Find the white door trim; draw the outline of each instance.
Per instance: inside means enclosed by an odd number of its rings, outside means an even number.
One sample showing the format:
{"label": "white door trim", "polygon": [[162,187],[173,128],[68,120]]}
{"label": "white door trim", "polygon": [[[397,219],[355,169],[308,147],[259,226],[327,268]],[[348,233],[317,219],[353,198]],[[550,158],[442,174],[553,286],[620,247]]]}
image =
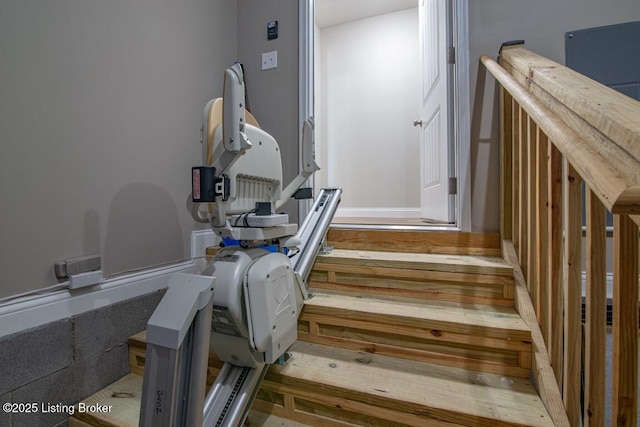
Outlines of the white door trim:
{"label": "white door trim", "polygon": [[[314,95],[313,91],[315,78],[314,77],[314,26],[315,16],[314,12],[315,4],[315,0],[299,0],[299,80],[298,84],[299,100],[299,116],[298,123],[302,124],[308,117],[314,117]],[[313,200],[303,200],[299,205],[299,218],[298,223],[301,225],[312,207]],[[299,165],[303,165],[302,152],[302,128],[300,125],[299,134]],[[314,175],[307,180],[305,185],[312,188],[313,194],[315,194],[315,186]]]}
{"label": "white door trim", "polygon": [[454,101],[454,115],[455,119],[454,128],[454,136],[457,140],[456,167],[455,174],[458,186],[456,217],[456,226],[463,231],[471,232],[471,169],[470,156],[471,136],[470,125],[471,121],[470,102],[470,75],[468,21],[468,0],[456,0],[453,13],[456,26],[454,37],[454,44],[456,48],[455,86]]}

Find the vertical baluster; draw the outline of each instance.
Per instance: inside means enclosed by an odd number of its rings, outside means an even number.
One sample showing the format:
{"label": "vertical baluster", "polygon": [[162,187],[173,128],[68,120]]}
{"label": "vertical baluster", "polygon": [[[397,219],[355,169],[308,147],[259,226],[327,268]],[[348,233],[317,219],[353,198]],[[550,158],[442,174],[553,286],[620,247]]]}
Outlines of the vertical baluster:
{"label": "vertical baluster", "polygon": [[520,183],[519,200],[520,207],[519,211],[520,237],[521,241],[520,248],[519,257],[524,276],[530,289],[530,284],[528,278],[529,275],[527,263],[527,257],[529,241],[527,233],[528,229],[527,222],[528,207],[527,194],[528,160],[528,143],[527,139],[528,133],[527,129],[528,117],[525,111],[521,108],[520,118],[519,159],[520,166],[519,173],[519,179]]}
{"label": "vertical baluster", "polygon": [[514,99],[512,102],[512,133],[513,137],[512,154],[512,197],[511,202],[513,207],[512,216],[513,224],[512,228],[513,236],[513,243],[517,253],[519,253],[521,244],[520,225],[520,177],[520,157],[519,153],[520,149],[520,114],[521,110],[519,105]]}
{"label": "vertical baluster", "polygon": [[552,142],[549,146],[549,204],[547,209],[549,226],[549,249],[546,255],[549,268],[549,276],[551,316],[551,328],[550,357],[558,385],[562,390],[563,364],[563,301],[564,293],[562,283],[562,184],[562,155]]}
{"label": "vertical baluster", "polygon": [[613,328],[613,344],[612,375],[613,379],[612,392],[612,424],[619,426],[636,426],[637,420],[638,329],[638,226],[626,215],[614,215],[614,251]]}
{"label": "vertical baluster", "polygon": [[605,207],[591,190],[587,190],[586,199],[586,308],[585,331],[585,367],[584,426],[599,427],[604,425],[605,405],[605,364],[606,331],[606,236]]}
{"label": "vertical baluster", "polygon": [[582,280],[581,257],[582,230],[581,211],[581,181],[577,172],[569,162],[565,159],[563,167],[565,175],[563,200],[564,204],[563,212],[564,216],[565,231],[563,280],[565,285],[564,314],[565,335],[564,340],[564,363],[563,396],[568,416],[572,426],[579,426],[581,422],[581,370],[582,348]]}
{"label": "vertical baluster", "polygon": [[502,167],[501,174],[501,216],[500,223],[502,240],[513,240],[512,227],[513,223],[512,204],[512,173],[513,117],[512,98],[507,90],[500,86],[501,100],[501,125],[502,129],[501,138],[501,163]]}
{"label": "vertical baluster", "polygon": [[551,335],[550,328],[551,321],[550,314],[550,294],[548,272],[549,270],[547,252],[550,246],[548,223],[547,206],[549,204],[549,197],[548,152],[550,143],[546,135],[538,127],[536,130],[536,146],[537,150],[536,163],[536,172],[537,194],[536,204],[537,238],[537,245],[535,255],[537,261],[536,275],[539,285],[539,301],[538,318],[545,343],[549,348]]}
{"label": "vertical baluster", "polygon": [[538,128],[535,122],[528,116],[527,123],[527,155],[528,159],[527,172],[527,224],[528,246],[527,252],[528,280],[532,302],[538,319],[540,312],[540,291],[537,273],[537,264],[536,260],[538,243],[537,224],[536,216],[538,199],[537,188],[537,140]]}

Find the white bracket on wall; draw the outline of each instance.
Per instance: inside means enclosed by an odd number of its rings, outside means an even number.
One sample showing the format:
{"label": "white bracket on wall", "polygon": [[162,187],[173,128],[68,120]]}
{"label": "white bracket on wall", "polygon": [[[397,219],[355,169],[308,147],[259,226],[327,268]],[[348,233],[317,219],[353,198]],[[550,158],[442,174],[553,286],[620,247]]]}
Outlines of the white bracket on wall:
{"label": "white bracket on wall", "polygon": [[92,271],[70,276],[69,279],[68,289],[77,289],[89,286],[96,285],[102,282],[103,278],[102,271],[100,270],[98,271]]}
{"label": "white bracket on wall", "polygon": [[66,279],[72,276],[83,273],[95,271],[101,269],[101,257],[99,254],[95,254],[61,261],[54,264],[54,270],[55,274],[58,279]]}

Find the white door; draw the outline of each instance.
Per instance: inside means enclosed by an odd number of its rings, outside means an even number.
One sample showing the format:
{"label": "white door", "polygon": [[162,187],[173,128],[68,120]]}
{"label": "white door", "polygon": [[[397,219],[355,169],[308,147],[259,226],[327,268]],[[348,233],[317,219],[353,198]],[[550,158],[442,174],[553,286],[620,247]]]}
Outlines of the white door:
{"label": "white door", "polygon": [[419,7],[420,50],[423,82],[422,83],[422,97],[421,116],[414,124],[420,127],[421,132],[420,141],[421,217],[440,222],[448,222],[450,218],[449,211],[449,148],[448,66],[447,0],[420,0]]}

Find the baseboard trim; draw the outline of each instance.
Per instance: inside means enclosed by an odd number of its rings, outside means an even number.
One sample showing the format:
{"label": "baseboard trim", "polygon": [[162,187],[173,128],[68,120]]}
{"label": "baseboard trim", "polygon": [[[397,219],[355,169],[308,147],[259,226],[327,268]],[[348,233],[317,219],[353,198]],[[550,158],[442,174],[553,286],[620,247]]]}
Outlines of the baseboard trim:
{"label": "baseboard trim", "polygon": [[193,261],[187,261],[165,267],[155,268],[107,280],[98,285],[76,291],[64,290],[41,296],[26,297],[11,304],[0,307],[0,337],[30,329],[48,323],[67,318],[92,310],[100,308],[166,288],[168,279],[171,274],[179,272],[197,273],[197,264]]}
{"label": "baseboard trim", "polygon": [[354,217],[395,218],[420,218],[420,208],[344,208],[338,207],[335,217]]}
{"label": "baseboard trim", "polygon": [[25,296],[5,305],[0,306],[0,337],[23,331],[48,323],[67,318],[92,310],[100,308],[166,288],[168,279],[171,274],[180,272],[189,273],[197,273],[200,269],[202,264],[197,261],[206,255],[206,247],[214,245],[220,240],[211,230],[198,230],[191,233],[191,259],[159,267],[153,267],[111,278],[97,285],[76,290],[70,290],[66,289],[42,295]]}
{"label": "baseboard trim", "polygon": [[191,236],[191,255],[192,259],[196,259],[204,257],[206,254],[206,248],[212,246],[218,245],[221,240],[219,236],[214,233],[210,228],[206,230],[202,230],[192,231]]}

